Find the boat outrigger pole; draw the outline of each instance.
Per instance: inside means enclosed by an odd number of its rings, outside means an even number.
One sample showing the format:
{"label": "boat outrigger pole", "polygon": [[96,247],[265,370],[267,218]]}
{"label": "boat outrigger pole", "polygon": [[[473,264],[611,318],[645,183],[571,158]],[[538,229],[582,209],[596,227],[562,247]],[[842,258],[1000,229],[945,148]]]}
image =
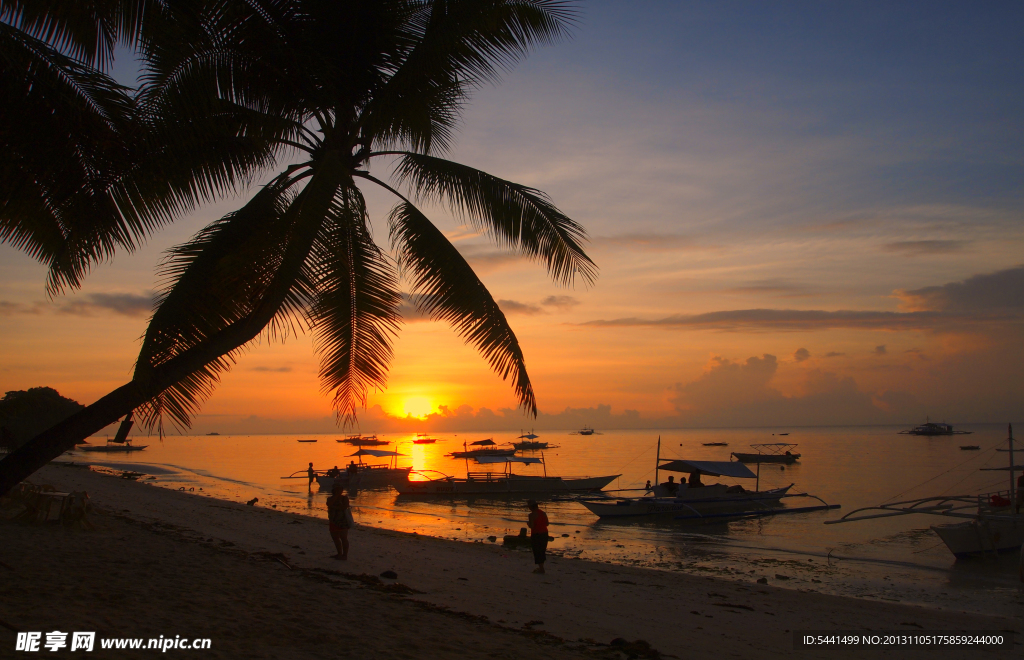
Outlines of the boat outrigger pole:
{"label": "boat outrigger pole", "polygon": [[660,434],[658,438],[657,451],[656,462],[655,477],[654,486],[657,486],[659,482],[659,478],[660,454],[660,447],[661,441]]}

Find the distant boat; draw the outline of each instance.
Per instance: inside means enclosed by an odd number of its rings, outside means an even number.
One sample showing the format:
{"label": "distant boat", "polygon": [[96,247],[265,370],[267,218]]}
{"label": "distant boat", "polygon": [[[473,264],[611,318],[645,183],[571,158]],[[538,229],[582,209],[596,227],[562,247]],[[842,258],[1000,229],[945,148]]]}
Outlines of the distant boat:
{"label": "distant boat", "polygon": [[348,436],[342,439],[337,439],[337,442],[350,444],[354,446],[378,446],[391,444],[389,443],[391,442],[378,439],[376,435],[364,436],[356,434]]}
{"label": "distant boat", "polygon": [[514,442],[513,446],[516,450],[525,451],[548,449],[558,448],[557,447],[549,445],[549,443],[540,441],[530,440],[525,440],[521,442]]}
{"label": "distant boat", "polygon": [[304,443],[316,443],[318,439],[298,439],[297,442]]}
{"label": "distant boat", "polygon": [[900,431],[899,434],[906,434],[922,436],[943,436],[967,434],[974,433],[970,431],[955,431],[952,425],[945,423],[935,423],[927,422],[923,425],[917,426],[912,429]]}
{"label": "distant boat", "polygon": [[600,491],[620,475],[593,477],[559,477],[544,475],[519,475],[512,472],[512,463],[527,464],[544,463],[539,457],[491,456],[477,458],[478,462],[488,464],[505,464],[504,472],[468,472],[465,479],[453,477],[441,473],[425,481],[406,481],[395,486],[401,496],[414,496],[507,495],[584,492]]}
{"label": "distant boat", "polygon": [[217,436],[221,435],[217,432],[210,432],[205,435],[209,436]]}
{"label": "distant boat", "polygon": [[763,443],[761,444],[752,444],[751,447],[757,450],[757,453],[748,453],[734,452],[730,454],[738,461],[745,463],[774,463],[791,464],[796,462],[802,455],[791,451],[798,445],[790,443]]}
{"label": "distant boat", "polygon": [[591,427],[585,425],[585,426],[578,430],[570,433],[570,435],[576,435],[589,436],[601,433],[597,432]]}
{"label": "distant boat", "polygon": [[464,451],[454,451],[448,455],[454,458],[468,458],[506,456],[512,456],[516,453],[516,448],[506,449],[502,449],[494,448],[496,443],[491,439],[485,439],[468,444],[480,447],[469,451],[467,444],[464,443]]}
{"label": "distant boat", "polygon": [[728,443],[724,442],[713,442],[709,443],[702,443],[703,446],[728,446]]}
{"label": "distant boat", "polygon": [[139,446],[132,445],[131,440],[127,436],[133,425],[132,416],[130,412],[122,421],[114,438],[112,439],[108,438],[106,444],[97,446],[80,447],[81,451],[98,452],[128,452],[141,450],[145,449],[149,445]]}
{"label": "distant boat", "polygon": [[968,445],[964,446],[960,446],[961,451],[962,450],[980,450],[980,446],[976,445]]}
{"label": "distant boat", "polygon": [[432,444],[437,442],[437,439],[430,437],[426,434],[417,434],[417,438],[413,440],[413,444]]}

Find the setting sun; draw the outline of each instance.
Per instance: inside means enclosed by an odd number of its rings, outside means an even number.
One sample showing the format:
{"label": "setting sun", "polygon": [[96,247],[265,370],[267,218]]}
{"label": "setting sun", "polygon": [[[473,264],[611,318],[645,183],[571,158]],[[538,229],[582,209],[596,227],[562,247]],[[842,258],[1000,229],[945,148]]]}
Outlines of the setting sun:
{"label": "setting sun", "polygon": [[403,404],[403,410],[408,415],[421,418],[425,417],[433,411],[433,407],[429,399],[421,396],[407,398]]}

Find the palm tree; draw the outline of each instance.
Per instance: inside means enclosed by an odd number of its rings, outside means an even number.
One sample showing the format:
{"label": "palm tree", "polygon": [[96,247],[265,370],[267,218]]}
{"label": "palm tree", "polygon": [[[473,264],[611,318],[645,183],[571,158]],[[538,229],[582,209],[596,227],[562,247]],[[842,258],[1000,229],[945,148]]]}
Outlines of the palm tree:
{"label": "palm tree", "polygon": [[[351,423],[370,389],[383,387],[400,318],[401,280],[407,280],[420,311],[449,324],[480,351],[501,378],[511,380],[522,409],[535,416],[536,401],[520,346],[502,311],[458,251],[416,205],[421,201],[439,203],[486,231],[499,245],[544,262],[556,282],[593,281],[597,269],[583,251],[584,230],[555,207],[544,193],[444,159],[468,93],[514,64],[535,45],[563,37],[572,20],[571,6],[556,0],[187,0],[162,5],[147,16],[142,49],[145,71],[138,103],[160,136],[172,133],[189,145],[213,144],[233,129],[274,150],[253,155],[241,165],[265,158],[269,180],[243,207],[206,227],[188,242],[171,251],[161,268],[167,284],[144,338],[133,379],[74,417],[42,434],[0,464],[0,494],[74,442],[138,408],[147,424],[161,425],[165,417],[185,426],[239,353],[262,334],[273,337],[307,327],[313,332],[323,388],[332,394],[340,422]],[[399,200],[388,218],[391,254],[373,242],[361,186],[380,185]],[[220,170],[191,169],[201,191],[222,185]],[[391,183],[370,173],[370,164],[382,158],[394,164]]]}

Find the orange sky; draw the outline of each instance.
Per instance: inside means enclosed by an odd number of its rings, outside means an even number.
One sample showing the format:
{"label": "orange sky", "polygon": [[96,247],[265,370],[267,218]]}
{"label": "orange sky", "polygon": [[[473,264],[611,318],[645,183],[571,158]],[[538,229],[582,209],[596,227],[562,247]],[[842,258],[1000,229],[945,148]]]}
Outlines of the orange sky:
{"label": "orange sky", "polygon": [[[415,319],[406,324],[398,340],[388,390],[371,394],[362,429],[614,425],[774,425],[921,422],[924,416],[952,421],[1012,421],[1023,417],[1024,205],[1019,186],[1024,160],[1021,99],[1009,93],[1024,57],[995,56],[989,46],[1021,50],[1010,20],[994,11],[965,33],[953,8],[916,32],[905,30],[900,14],[875,22],[840,16],[844,7],[793,18],[796,32],[779,39],[709,8],[630,12],[626,21],[614,3],[590,7],[574,41],[539,51],[496,87],[483,89],[468,107],[453,159],[546,191],[564,212],[587,227],[600,275],[594,287],[565,289],[551,283],[540,266],[500,252],[436,208],[429,213],[464,253],[504,309],[523,346],[542,414],[535,422],[516,414],[512,390],[445,326]],[[244,201],[247,191],[178,221],[134,255],[122,255],[94,270],[81,291],[49,301],[44,297],[44,269],[7,246],[0,246],[0,387],[5,391],[47,385],[85,404],[129,380],[162,252]],[[308,336],[277,345],[261,345],[245,355],[204,408],[195,429],[332,429],[330,399],[319,391],[316,360]],[[392,201],[376,191],[367,196],[375,222],[382,222]],[[428,421],[397,419],[429,408],[436,416]]]}

